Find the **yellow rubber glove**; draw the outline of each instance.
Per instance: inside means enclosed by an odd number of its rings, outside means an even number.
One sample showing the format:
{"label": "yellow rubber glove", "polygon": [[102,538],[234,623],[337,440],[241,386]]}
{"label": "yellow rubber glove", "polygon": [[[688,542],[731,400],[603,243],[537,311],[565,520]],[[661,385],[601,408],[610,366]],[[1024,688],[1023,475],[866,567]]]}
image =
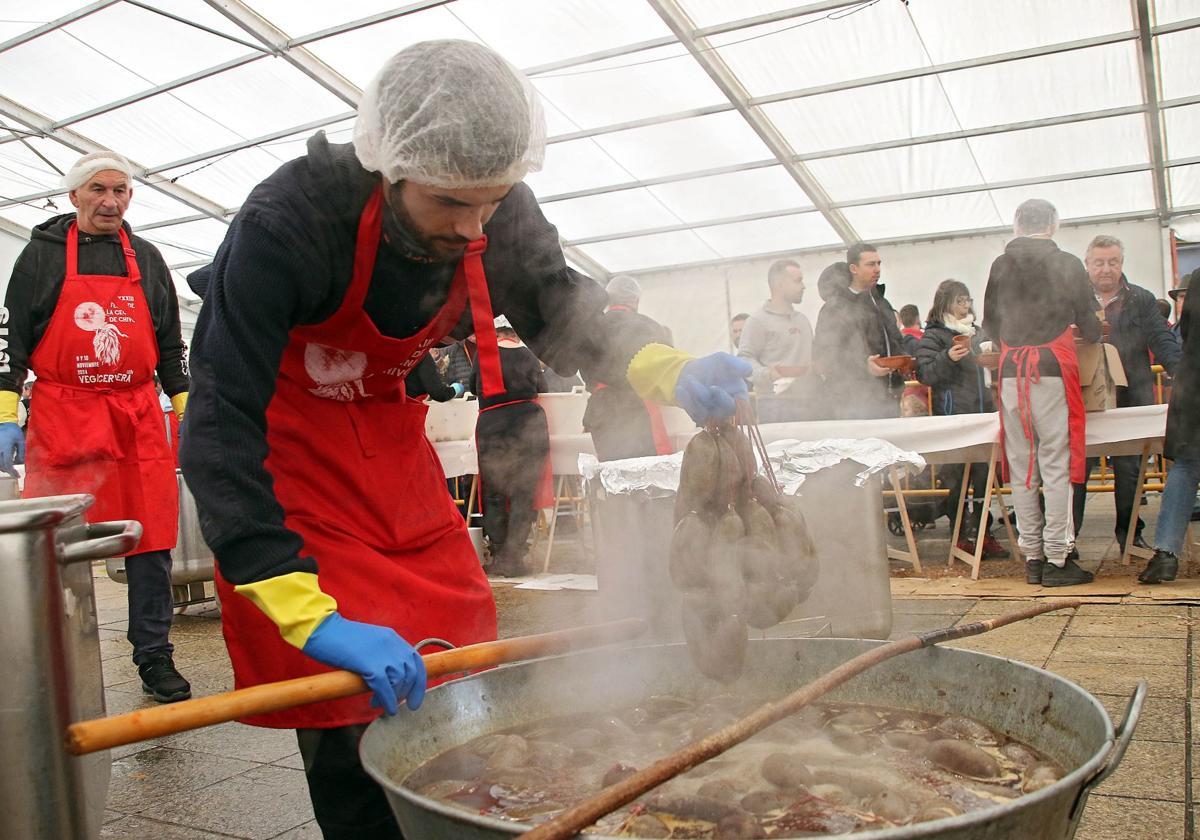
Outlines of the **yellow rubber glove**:
{"label": "yellow rubber glove", "polygon": [[172,406],[179,420],[183,420],[188,397],[188,392],[182,392],[170,398]]}
{"label": "yellow rubber glove", "polygon": [[20,393],[9,391],[0,391],[0,423],[18,423],[18,407],[20,400]]}
{"label": "yellow rubber glove", "polygon": [[664,405],[674,405],[676,385],[684,365],[693,360],[693,356],[664,344],[652,343],[643,347],[632,359],[627,370],[627,380],[640,398]]}
{"label": "yellow rubber glove", "polygon": [[338,609],[334,598],[321,591],[316,573],[294,572],[265,580],[235,586],[233,591],[248,598],[278,626],[283,640],[302,650],[316,627]]}

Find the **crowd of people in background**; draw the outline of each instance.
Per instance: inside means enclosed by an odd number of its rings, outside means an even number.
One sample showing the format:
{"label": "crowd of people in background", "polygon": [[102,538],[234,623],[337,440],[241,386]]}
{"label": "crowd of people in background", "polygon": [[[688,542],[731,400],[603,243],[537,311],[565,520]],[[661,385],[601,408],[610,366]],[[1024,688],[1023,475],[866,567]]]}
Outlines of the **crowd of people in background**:
{"label": "crowd of people in background", "polygon": [[[823,303],[815,327],[795,308],[806,289],[800,266],[793,260],[777,260],[767,272],[768,299],[758,312],[735,315],[729,330],[737,352],[755,367],[753,386],[761,421],[884,418],[922,414],[945,415],[1001,411],[1013,497],[1029,582],[1060,586],[1087,582],[1092,576],[1077,565],[1076,539],[1083,521],[1088,477],[1098,463],[1083,457],[1083,411],[1074,341],[1097,342],[1102,336],[1117,349],[1128,384],[1117,388],[1117,407],[1151,405],[1163,396],[1151,365],[1162,365],[1167,385],[1177,384],[1185,351],[1188,276],[1162,300],[1124,275],[1124,246],[1118,238],[1102,234],[1091,241],[1082,260],[1059,249],[1053,240],[1059,217],[1050,203],[1033,198],[1018,209],[1013,240],[991,266],[980,320],[971,288],[958,278],[939,284],[922,325],[919,306],[909,302],[896,311],[884,293],[880,249],[863,241],[849,247],[845,261],[828,265],[817,282]],[[1111,458],[1115,476],[1116,538],[1123,546],[1131,526],[1135,547],[1151,548],[1132,509],[1140,465],[1138,455]],[[970,500],[958,547],[971,553],[982,538],[985,559],[1009,555],[990,532],[991,519]],[[1174,579],[1183,532],[1171,523],[1142,577],[1143,583]],[[1174,388],[1172,435],[1167,447],[1187,454],[1193,421],[1182,405],[1195,398],[1187,386]],[[962,468],[945,468],[941,473],[948,500],[943,510],[953,529],[962,483]],[[968,500],[982,499],[987,479],[986,467],[978,464],[968,473]],[[1190,513],[1196,485],[1188,465],[1173,483]],[[998,371],[986,370],[979,362],[982,354],[1004,353]]]}

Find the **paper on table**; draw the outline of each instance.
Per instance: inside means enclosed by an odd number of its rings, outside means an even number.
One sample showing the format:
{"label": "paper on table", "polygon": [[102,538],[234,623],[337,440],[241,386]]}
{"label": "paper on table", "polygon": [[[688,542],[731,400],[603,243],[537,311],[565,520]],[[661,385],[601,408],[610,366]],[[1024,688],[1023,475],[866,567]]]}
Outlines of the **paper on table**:
{"label": "paper on table", "polygon": [[555,575],[538,575],[531,578],[522,578],[523,582],[514,587],[514,589],[549,591],[571,590],[580,591],[598,591],[597,576],[585,574],[557,574]]}

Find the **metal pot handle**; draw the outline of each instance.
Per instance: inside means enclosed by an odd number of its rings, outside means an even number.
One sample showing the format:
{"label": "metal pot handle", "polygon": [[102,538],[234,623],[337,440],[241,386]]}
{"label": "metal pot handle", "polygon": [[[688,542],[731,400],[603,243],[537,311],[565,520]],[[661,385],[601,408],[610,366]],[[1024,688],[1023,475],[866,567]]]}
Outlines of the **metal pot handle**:
{"label": "metal pot handle", "polygon": [[431,637],[423,640],[414,645],[414,649],[420,652],[423,648],[431,646],[438,646],[448,650],[454,650],[457,646],[447,640],[436,637]]}
{"label": "metal pot handle", "polygon": [[79,541],[67,543],[61,546],[60,561],[63,565],[79,562],[126,555],[136,547],[142,536],[143,529],[141,523],[135,520],[119,520],[106,522],[87,524],[84,529],[86,537]]}
{"label": "metal pot handle", "polygon": [[1144,680],[1140,680],[1136,686],[1121,722],[1114,730],[1114,741],[1104,764],[1083,786],[1072,810],[1072,819],[1076,816],[1081,804],[1092,790],[1115,772],[1129,746],[1141,715],[1149,684]]}

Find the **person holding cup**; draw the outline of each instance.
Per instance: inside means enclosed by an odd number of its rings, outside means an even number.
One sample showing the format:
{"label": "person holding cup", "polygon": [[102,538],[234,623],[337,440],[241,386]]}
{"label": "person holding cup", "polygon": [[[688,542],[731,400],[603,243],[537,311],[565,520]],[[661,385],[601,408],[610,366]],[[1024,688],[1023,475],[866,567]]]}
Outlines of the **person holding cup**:
{"label": "person holding cup", "polygon": [[[990,412],[995,410],[991,389],[986,386],[982,369],[976,363],[974,353],[977,349],[977,332],[972,298],[966,284],[949,278],[939,285],[927,318],[925,331],[917,346],[917,378],[932,389],[932,408],[934,416]],[[940,472],[943,484],[949,492],[944,509],[953,530],[958,513],[963,481],[963,465],[946,465]],[[984,513],[981,502],[972,503],[967,521],[963,523],[957,547],[971,554],[975,554],[980,522]],[[987,483],[987,464],[977,463],[971,466],[968,482],[974,500],[983,500]],[[989,517],[983,531],[983,559],[1003,559],[1010,555],[989,532]]]}

